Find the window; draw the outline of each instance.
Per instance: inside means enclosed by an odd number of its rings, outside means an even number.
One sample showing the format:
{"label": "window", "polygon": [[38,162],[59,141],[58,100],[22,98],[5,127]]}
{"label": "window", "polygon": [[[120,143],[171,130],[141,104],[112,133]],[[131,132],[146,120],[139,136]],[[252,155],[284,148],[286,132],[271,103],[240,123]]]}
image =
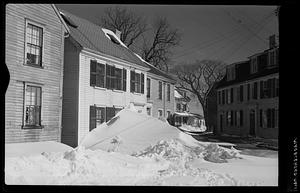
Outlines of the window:
{"label": "window", "polygon": [[179,103],[177,103],[176,106],[177,111],[180,111],[181,109],[181,104]]}
{"label": "window", "polygon": [[165,117],[169,118],[171,115],[171,111],[167,111],[167,116]]}
{"label": "window", "polygon": [[225,104],[225,90],[222,90],[222,104]]}
{"label": "window", "polygon": [[105,122],[107,122],[111,120],[118,112],[122,110],[122,108],[108,107],[98,107],[94,105],[92,106],[90,106],[90,126],[89,130],[91,131],[92,130],[101,124]]}
{"label": "window", "polygon": [[252,89],[253,89],[252,93],[252,97],[253,99],[257,99],[257,95],[258,85],[257,87],[258,83],[256,82],[254,82]]}
{"label": "window", "polygon": [[258,69],[257,64],[257,57],[255,57],[251,60],[250,71],[252,73],[256,73]]}
{"label": "window", "polygon": [[259,111],[259,119],[260,119],[259,123],[260,127],[263,127],[263,111],[261,108]]}
{"label": "window", "polygon": [[170,101],[170,84],[167,84],[167,101]]}
{"label": "window", "polygon": [[158,110],[158,117],[162,117],[163,115],[163,111],[162,110]]}
{"label": "window", "polygon": [[183,104],[182,106],[182,110],[185,111],[187,111],[187,104]]}
{"label": "window", "polygon": [[275,49],[269,52],[269,61],[268,65],[269,67],[273,67],[278,65],[278,57],[279,59],[278,54],[278,49]]}
{"label": "window", "polygon": [[114,81],[115,75],[114,66],[106,65],[106,88],[110,89],[114,89]]}
{"label": "window", "polygon": [[221,91],[218,91],[218,97],[217,95],[218,99],[218,103],[220,106],[221,102]]}
{"label": "window", "polygon": [[37,86],[27,85],[25,85],[25,116],[24,118],[25,126],[33,126],[33,127],[37,126],[41,126],[41,100],[42,88]]}
{"label": "window", "polygon": [[116,68],[114,68],[115,72],[115,74],[113,88],[117,90],[122,90],[122,69]]}
{"label": "window", "polygon": [[240,123],[239,123],[242,128],[243,124],[243,110],[240,110],[239,117],[240,115]]}
{"label": "window", "polygon": [[151,115],[151,108],[149,107],[147,107],[147,113],[150,117]]}
{"label": "window", "polygon": [[238,112],[239,111],[234,111],[234,117],[233,115],[234,119],[234,126],[237,126],[238,121],[237,123],[238,120],[237,119],[238,114],[237,116]]}
{"label": "window", "polygon": [[42,66],[42,62],[43,42],[43,28],[41,27],[28,22],[26,24],[26,44],[25,48],[26,60],[26,64],[40,67]]}
{"label": "window", "polygon": [[233,92],[233,88],[231,88],[230,92],[231,100],[230,98],[230,103],[233,103],[234,101]]}
{"label": "window", "polygon": [[233,126],[234,122],[233,118],[234,114],[234,113],[231,109],[230,114],[231,114],[230,119],[230,125]]}
{"label": "window", "polygon": [[247,84],[247,99],[249,102],[250,98],[250,84]]}
{"label": "window", "polygon": [[142,73],[136,73],[135,71],[131,71],[130,75],[131,81],[131,89],[130,87],[131,92],[140,93],[144,93],[144,74]]}
{"label": "window", "polygon": [[162,99],[162,82],[159,81],[159,90],[158,94],[160,95],[158,97],[161,101]]}
{"label": "window", "polygon": [[260,99],[263,99],[264,97],[264,81],[260,81]]}
{"label": "window", "polygon": [[267,109],[267,127],[270,128],[274,128],[275,126],[275,109]]}
{"label": "window", "polygon": [[98,64],[96,60],[91,60],[90,65],[90,86],[102,87],[103,88],[121,90],[126,91],[126,78],[127,70],[125,69],[117,68],[113,66],[99,63]]}
{"label": "window", "polygon": [[228,89],[225,90],[226,94],[225,96],[226,104],[229,104],[230,102],[229,103],[230,99],[228,95],[229,95]]}
{"label": "window", "polygon": [[150,78],[147,78],[147,98],[150,98],[150,94],[151,82]]}
{"label": "window", "polygon": [[243,85],[240,85],[239,92],[239,98],[240,102],[243,102],[243,94],[244,88],[243,90]]}
{"label": "window", "polygon": [[234,80],[235,78],[235,66],[230,66],[232,67],[228,67],[227,70],[227,81]]}

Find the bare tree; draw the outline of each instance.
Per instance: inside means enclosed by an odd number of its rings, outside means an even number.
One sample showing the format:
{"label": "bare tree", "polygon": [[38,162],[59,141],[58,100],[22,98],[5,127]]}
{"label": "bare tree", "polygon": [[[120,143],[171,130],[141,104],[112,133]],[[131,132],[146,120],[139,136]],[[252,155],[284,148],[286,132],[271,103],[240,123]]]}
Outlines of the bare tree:
{"label": "bare tree", "polygon": [[149,40],[149,37],[148,39],[143,36],[144,38],[143,46],[142,51],[142,55],[143,59],[157,67],[162,70],[167,71],[168,71],[170,63],[171,49],[172,48],[178,45],[179,45],[181,38],[181,34],[180,34],[178,29],[172,29],[166,18],[164,18],[160,17],[155,20],[152,27],[153,29],[153,38]]}
{"label": "bare tree", "polygon": [[188,91],[195,95],[202,106],[204,114],[205,118],[207,114],[207,105],[208,97],[210,92],[218,81],[222,79],[225,73],[225,65],[222,61],[208,60],[197,61],[195,63],[189,64],[183,64],[177,65],[170,71],[177,76],[178,80],[179,87]]}
{"label": "bare tree", "polygon": [[128,47],[132,45],[143,33],[147,31],[147,23],[145,19],[141,16],[131,11],[124,7],[121,7],[117,6],[115,7],[111,7],[107,8],[104,12],[104,14],[101,18],[101,25],[105,28],[109,29],[112,31],[118,30],[121,31],[121,40]]}

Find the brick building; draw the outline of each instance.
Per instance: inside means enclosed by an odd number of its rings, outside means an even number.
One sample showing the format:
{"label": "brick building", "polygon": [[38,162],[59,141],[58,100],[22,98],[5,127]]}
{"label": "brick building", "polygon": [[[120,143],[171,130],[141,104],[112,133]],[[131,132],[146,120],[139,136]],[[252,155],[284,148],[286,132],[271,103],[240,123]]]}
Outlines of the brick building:
{"label": "brick building", "polygon": [[249,60],[235,63],[232,64],[227,67],[226,75],[218,84],[216,88],[217,90],[217,133],[222,134],[226,134],[244,136],[248,135],[266,138],[278,138],[278,133],[279,125],[278,125],[279,109],[279,46],[276,45],[275,36],[270,37],[270,45],[269,49],[251,56],[250,55]]}

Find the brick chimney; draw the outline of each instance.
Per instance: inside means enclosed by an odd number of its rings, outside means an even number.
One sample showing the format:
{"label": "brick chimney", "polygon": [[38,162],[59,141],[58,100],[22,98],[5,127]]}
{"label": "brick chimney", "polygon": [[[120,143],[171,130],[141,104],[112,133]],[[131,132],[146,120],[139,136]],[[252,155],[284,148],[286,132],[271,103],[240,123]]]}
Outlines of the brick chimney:
{"label": "brick chimney", "polygon": [[121,40],[121,31],[120,31],[116,29],[116,32],[115,33],[117,37]]}

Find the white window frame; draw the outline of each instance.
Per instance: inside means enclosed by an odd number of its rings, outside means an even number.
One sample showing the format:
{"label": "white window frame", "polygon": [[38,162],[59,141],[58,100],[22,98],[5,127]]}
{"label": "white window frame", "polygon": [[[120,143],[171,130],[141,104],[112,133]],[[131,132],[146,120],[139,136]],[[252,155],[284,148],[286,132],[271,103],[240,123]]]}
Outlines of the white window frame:
{"label": "white window frame", "polygon": [[27,86],[38,87],[42,88],[41,89],[40,98],[41,107],[39,108],[41,108],[40,119],[40,126],[35,126],[39,128],[39,127],[43,128],[42,119],[43,121],[43,97],[44,99],[43,94],[43,90],[44,88],[42,84],[33,83],[29,82],[24,82],[23,93],[24,100],[23,103],[23,117],[22,128],[30,129],[36,127],[34,126],[26,125],[26,103],[27,99],[26,92]]}
{"label": "white window frame", "polygon": [[[25,36],[24,41],[25,39],[24,46],[24,65],[29,66],[31,66],[39,68],[43,68],[45,63],[45,57],[44,53],[45,47],[45,31],[46,33],[45,28],[46,30],[45,25],[42,24],[34,21],[30,19],[26,18],[25,19]],[[27,28],[28,24],[31,24],[36,26],[42,28],[43,31],[42,36],[43,34],[42,41],[42,51],[41,60],[41,64],[40,66],[27,64],[27,44],[28,40],[27,35]]]}

